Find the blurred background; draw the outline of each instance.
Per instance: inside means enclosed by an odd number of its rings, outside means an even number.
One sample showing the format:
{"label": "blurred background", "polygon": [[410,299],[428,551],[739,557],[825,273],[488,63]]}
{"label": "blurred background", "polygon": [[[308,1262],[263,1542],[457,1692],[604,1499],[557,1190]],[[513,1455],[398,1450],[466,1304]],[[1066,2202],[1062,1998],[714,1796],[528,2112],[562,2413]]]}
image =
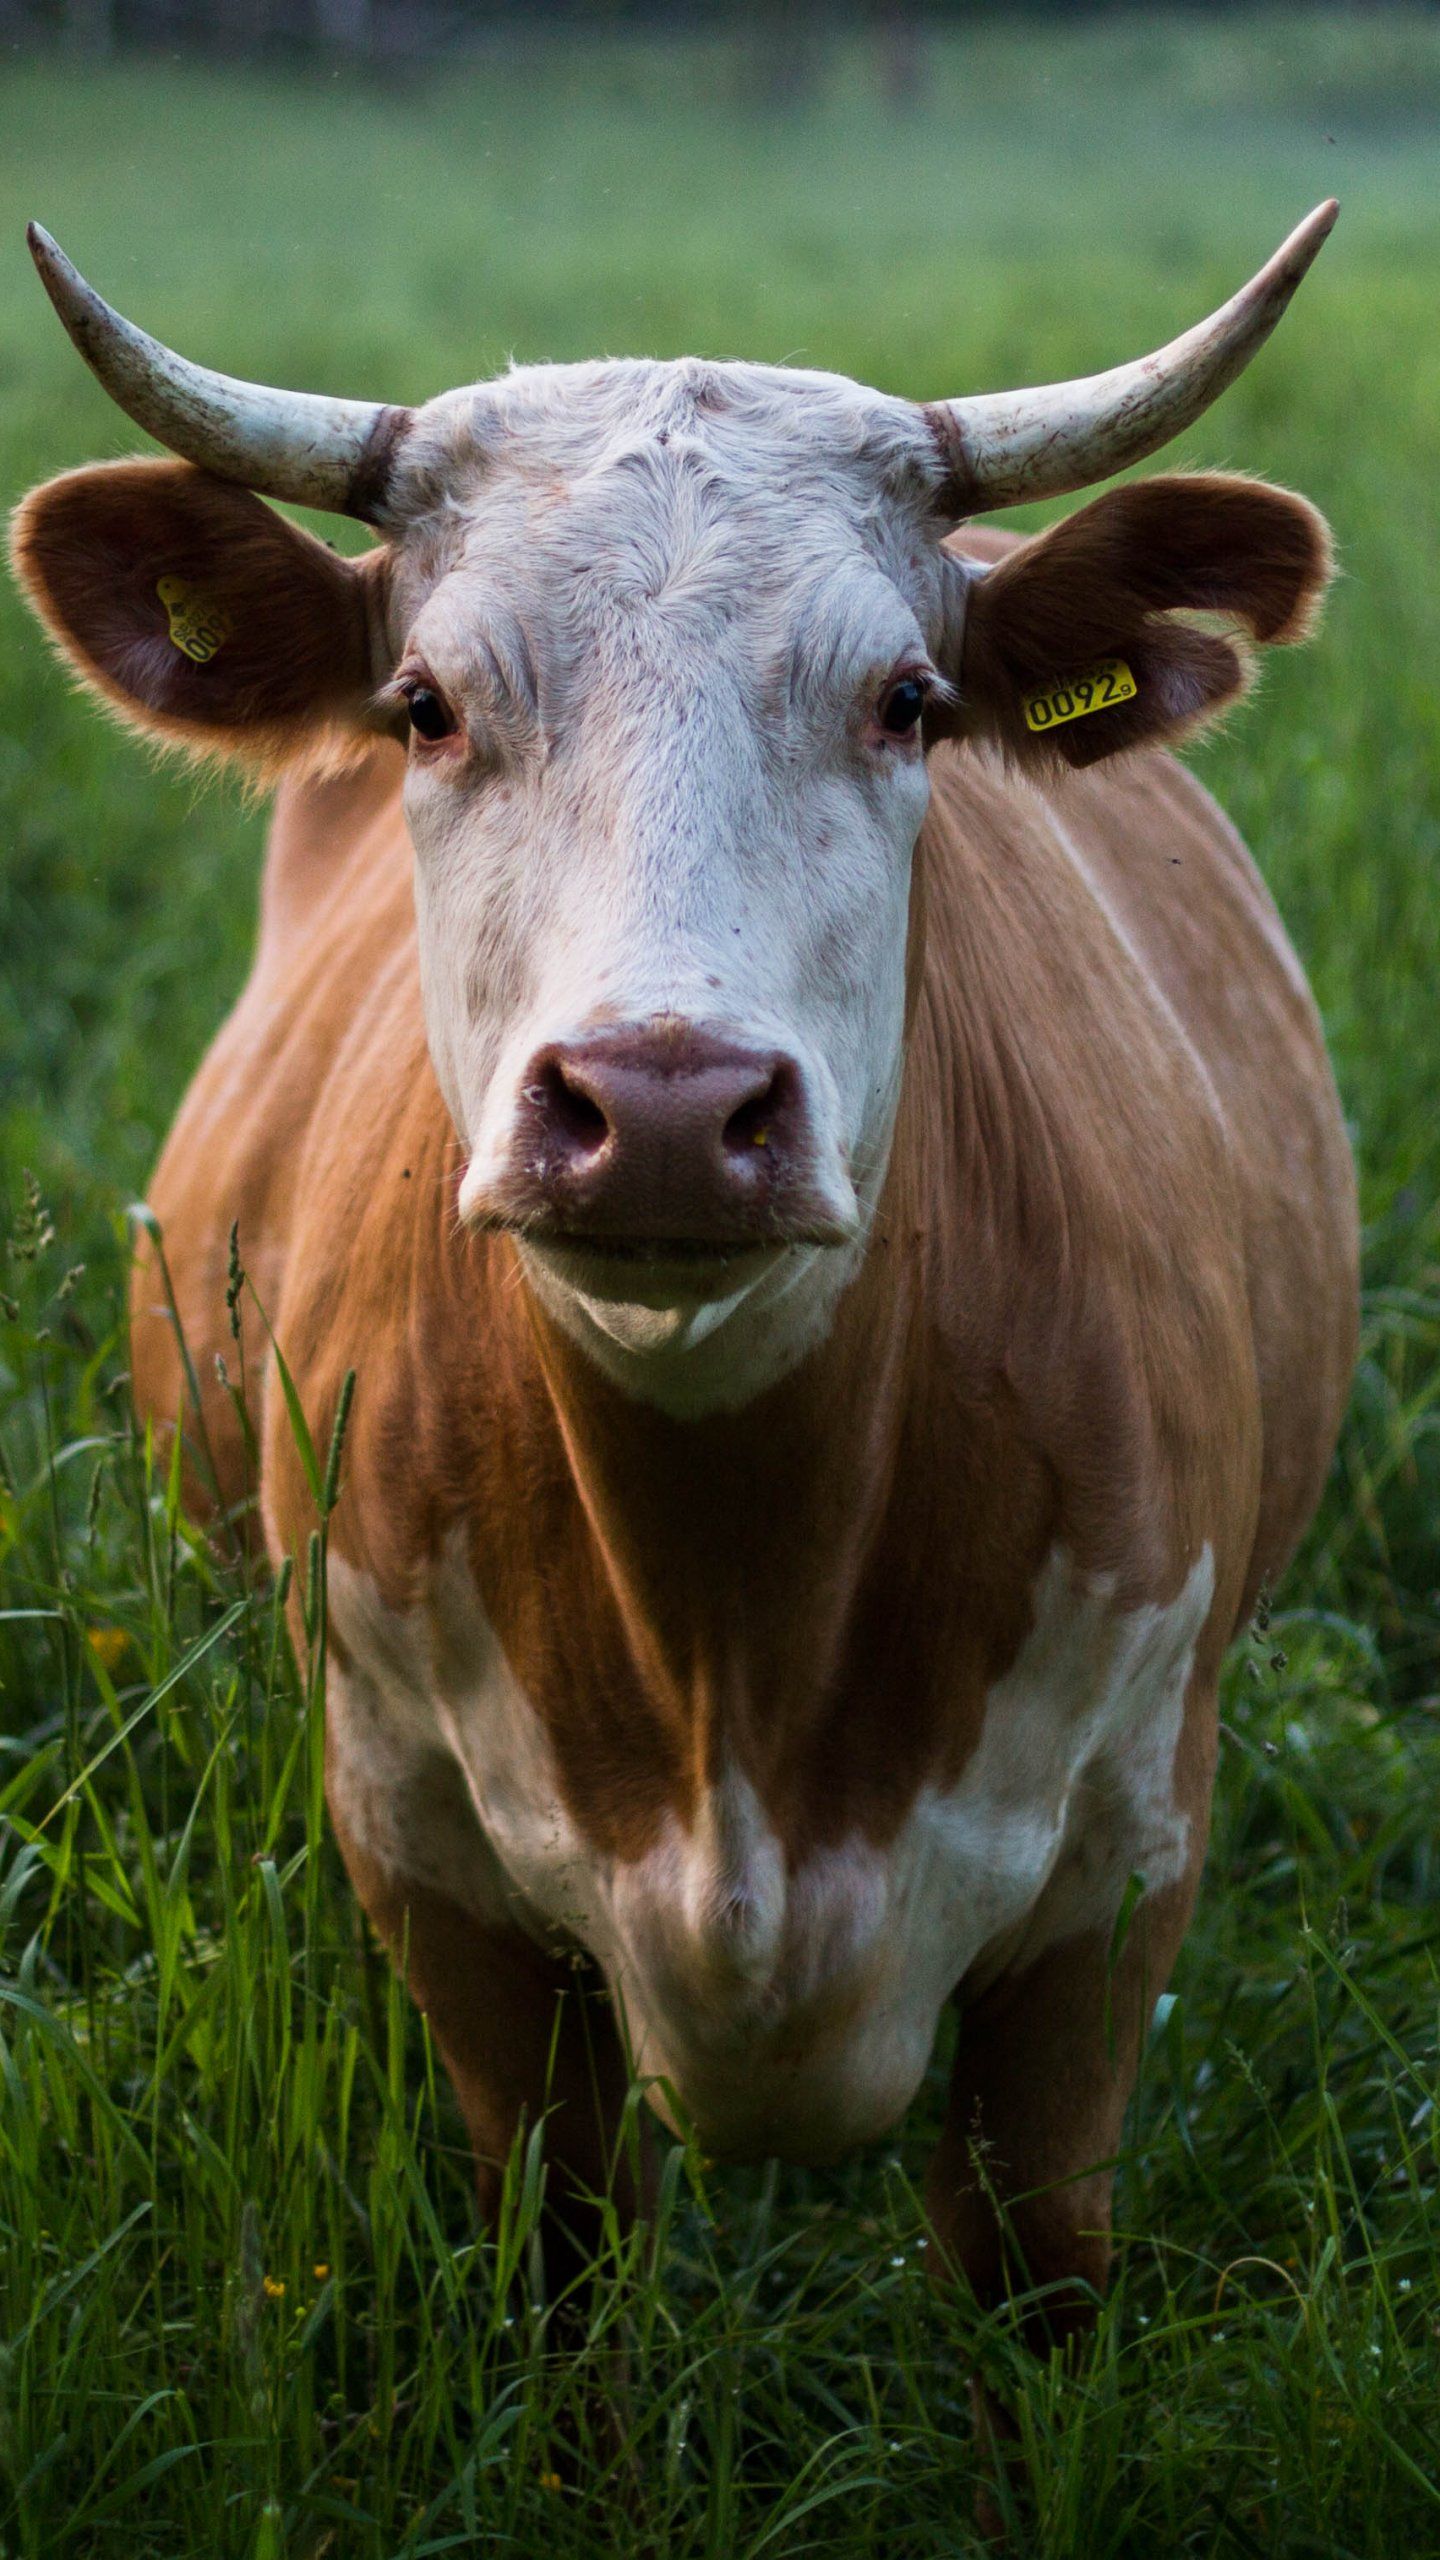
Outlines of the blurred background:
{"label": "blurred background", "polygon": [[[455,54],[525,36],[542,40],[561,34],[603,36],[642,30],[672,34],[718,33],[749,50],[754,85],[777,96],[798,97],[814,79],[835,37],[868,28],[886,54],[883,75],[903,101],[922,70],[924,36],[932,31],[953,32],[987,19],[1084,20],[1122,12],[1089,0],[820,0],[817,6],[802,0],[4,0],[0,27],[23,41],[63,40],[79,51],[176,46],[223,56],[336,59],[375,64],[405,63],[443,48]],[[1248,0],[1171,0],[1171,13],[1210,18],[1254,14]],[[1351,0],[1348,15],[1373,17],[1389,9],[1391,0]]]}

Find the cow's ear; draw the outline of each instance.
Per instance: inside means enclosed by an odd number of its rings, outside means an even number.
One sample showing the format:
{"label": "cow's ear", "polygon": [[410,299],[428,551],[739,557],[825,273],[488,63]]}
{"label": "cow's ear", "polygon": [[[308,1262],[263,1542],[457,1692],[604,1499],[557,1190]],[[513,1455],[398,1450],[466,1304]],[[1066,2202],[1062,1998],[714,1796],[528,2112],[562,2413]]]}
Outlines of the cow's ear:
{"label": "cow's ear", "polygon": [[1088,765],[1124,749],[1174,742],[1241,696],[1252,677],[1251,643],[1289,643],[1306,636],[1331,572],[1331,555],[1325,522],[1308,502],[1291,493],[1229,475],[1164,476],[1114,489],[973,578],[965,602],[958,670],[947,667],[959,697],[947,724],[955,734],[989,739],[1020,765]]}
{"label": "cow's ear", "polygon": [[390,672],[381,662],[387,554],[380,550],[348,562],[246,491],[178,462],[139,460],[75,470],[40,486],[24,499],[11,522],[11,556],[17,576],[68,665],[133,727],[193,753],[232,756],[264,772],[297,762],[335,762],[364,733],[369,699]]}

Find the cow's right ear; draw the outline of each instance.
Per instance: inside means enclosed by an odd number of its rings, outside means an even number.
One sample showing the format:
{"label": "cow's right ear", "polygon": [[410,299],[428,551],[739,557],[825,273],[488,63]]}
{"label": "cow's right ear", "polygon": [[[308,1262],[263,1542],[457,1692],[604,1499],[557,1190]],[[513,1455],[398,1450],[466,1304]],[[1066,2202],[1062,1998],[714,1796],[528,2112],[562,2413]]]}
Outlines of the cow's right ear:
{"label": "cow's right ear", "polygon": [[958,671],[957,705],[941,715],[949,732],[991,742],[1021,769],[1081,767],[1133,748],[1173,746],[1240,697],[1252,678],[1254,644],[1294,643],[1308,635],[1332,568],[1327,528],[1314,507],[1292,492],[1230,474],[1180,474],[1116,486],[1043,533],[1021,542],[967,584]]}
{"label": "cow's right ear", "polygon": [[340,760],[367,731],[369,699],[389,675],[383,634],[388,553],[379,549],[356,561],[344,560],[247,491],[179,462],[137,460],[75,470],[32,490],[11,520],[11,557],[18,579],[71,669],[131,726],[192,753],[234,757],[261,771]]}

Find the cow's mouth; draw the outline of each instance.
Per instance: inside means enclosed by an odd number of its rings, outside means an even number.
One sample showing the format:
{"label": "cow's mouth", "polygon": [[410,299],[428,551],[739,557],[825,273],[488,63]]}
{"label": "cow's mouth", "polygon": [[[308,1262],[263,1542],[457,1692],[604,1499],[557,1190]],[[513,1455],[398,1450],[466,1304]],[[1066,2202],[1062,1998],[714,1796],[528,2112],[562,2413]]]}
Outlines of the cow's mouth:
{"label": "cow's mouth", "polygon": [[641,1236],[597,1234],[546,1223],[525,1223],[513,1228],[517,1243],[534,1254],[561,1286],[594,1303],[648,1307],[654,1310],[717,1305],[748,1293],[793,1248],[789,1239],[774,1237]]}
{"label": "cow's mouth", "polygon": [[540,1229],[528,1230],[528,1239],[553,1251],[616,1264],[702,1266],[745,1261],[781,1249],[780,1240],[757,1238],[719,1240],[689,1237],[625,1237]]}

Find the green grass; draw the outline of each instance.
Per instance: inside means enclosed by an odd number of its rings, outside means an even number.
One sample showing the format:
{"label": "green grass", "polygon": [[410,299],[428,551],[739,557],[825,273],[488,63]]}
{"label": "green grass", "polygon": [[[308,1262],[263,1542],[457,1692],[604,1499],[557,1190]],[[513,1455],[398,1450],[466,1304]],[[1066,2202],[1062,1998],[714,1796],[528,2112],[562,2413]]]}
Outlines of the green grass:
{"label": "green grass", "polygon": [[[458,2120],[417,2025],[366,1943],[319,1814],[314,1678],[281,1641],[275,1590],[218,1564],[128,1420],[119,1311],[123,1222],[188,1074],[244,971],[263,819],[234,796],[157,769],[66,692],[13,598],[0,605],[0,1200],[10,1239],[0,1364],[0,2554],[393,2560],[427,2552],[954,2555],[973,2548],[963,2369],[976,2352],[1018,2401],[1029,2486],[1020,2546],[1062,2560],[1157,2554],[1417,2555],[1440,2545],[1436,1946],[1440,1569],[1440,1022],[1437,470],[1440,21],[1115,24],[1084,39],[1038,25],[936,52],[927,106],[901,121],[873,102],[856,52],[791,123],[752,114],[722,52],[672,46],[501,61],[397,90],[130,66],[98,78],[11,65],[0,94],[0,491],[137,441],[81,375],[28,274],[19,225],[33,211],[132,313],[209,362],[352,392],[413,398],[520,356],[685,348],[804,358],[924,395],[1087,368],[1156,341],[1236,282],[1312,200],[1339,191],[1344,222],[1273,347],[1182,450],[1298,484],[1333,518],[1345,571],[1323,633],[1198,760],[1254,843],[1315,979],[1357,1143],[1366,1215],[1366,1336],[1356,1398],[1322,1516],[1272,1618],[1232,1663],[1209,1879],[1126,2137],[1117,2286],[1080,2369],[1049,2372],[926,2280],[915,2187],[937,2104],[934,2084],[892,2147],[832,2175],[718,2173],[674,2150],[656,2228],[612,2246],[582,2359],[559,2358],[523,2287],[540,2159],[522,2155],[499,2240],[476,2237]],[[631,2433],[622,2453],[593,2424],[617,2340],[630,2348]]]}

